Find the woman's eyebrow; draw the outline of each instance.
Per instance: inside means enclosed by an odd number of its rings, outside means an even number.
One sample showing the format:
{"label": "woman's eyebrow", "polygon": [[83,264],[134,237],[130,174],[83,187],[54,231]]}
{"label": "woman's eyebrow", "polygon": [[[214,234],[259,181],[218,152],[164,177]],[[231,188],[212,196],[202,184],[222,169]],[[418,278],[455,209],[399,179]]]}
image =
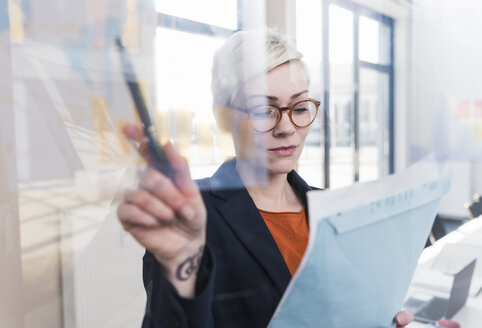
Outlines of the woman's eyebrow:
{"label": "woman's eyebrow", "polygon": [[272,96],[265,95],[261,94],[254,94],[256,95],[252,95],[248,96],[248,99],[253,98],[266,98],[270,100],[275,101],[279,100],[279,98]]}
{"label": "woman's eyebrow", "polygon": [[299,92],[291,96],[290,98],[293,99],[297,98],[301,95],[308,92],[308,90],[304,90],[304,91]]}
{"label": "woman's eyebrow", "polygon": [[[268,99],[272,101],[278,101],[279,99],[278,97],[266,95],[260,94],[256,94],[254,95],[250,95],[248,98],[248,99],[253,98],[264,98]],[[289,98],[291,99],[295,99],[299,97],[301,95],[308,92],[308,90],[304,90],[302,91],[294,94]]]}

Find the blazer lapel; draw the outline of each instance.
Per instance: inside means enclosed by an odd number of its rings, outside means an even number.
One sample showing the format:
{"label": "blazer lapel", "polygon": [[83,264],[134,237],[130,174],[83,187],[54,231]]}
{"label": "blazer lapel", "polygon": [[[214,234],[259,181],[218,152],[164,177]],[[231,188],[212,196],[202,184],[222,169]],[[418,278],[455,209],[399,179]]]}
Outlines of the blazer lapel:
{"label": "blazer lapel", "polygon": [[[217,208],[224,220],[266,272],[271,278],[278,290],[283,293],[291,279],[291,275],[287,266],[271,234],[252,199],[246,189],[236,170],[236,161],[234,160],[223,164],[213,176],[210,180],[211,192],[220,198],[226,200],[217,207]],[[311,189],[301,177],[294,170],[288,174],[288,181],[306,206],[306,192]]]}
{"label": "blazer lapel", "polygon": [[290,272],[271,234],[249,194],[245,189],[224,193],[227,198],[225,202],[218,206],[218,210],[226,222],[241,241],[270,277],[278,290],[283,293],[291,278]]}
{"label": "blazer lapel", "polygon": [[274,284],[281,294],[284,292],[291,278],[289,270],[271,234],[252,199],[245,187],[235,168],[235,161],[231,161],[223,164],[211,179],[211,183],[212,193],[225,201],[218,206],[217,209],[227,224],[265,271],[272,280]]}

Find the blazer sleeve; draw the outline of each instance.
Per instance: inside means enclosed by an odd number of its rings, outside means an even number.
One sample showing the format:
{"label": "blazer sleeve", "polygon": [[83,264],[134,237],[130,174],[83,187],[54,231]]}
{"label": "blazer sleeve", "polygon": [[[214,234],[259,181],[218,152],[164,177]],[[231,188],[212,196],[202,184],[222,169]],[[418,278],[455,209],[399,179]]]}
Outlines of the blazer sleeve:
{"label": "blazer sleeve", "polygon": [[207,245],[205,249],[197,277],[195,289],[196,297],[189,299],[179,296],[175,288],[162,274],[160,265],[155,259],[153,255],[147,251],[143,259],[143,276],[147,297],[146,309],[142,326],[143,328],[178,327],[190,327],[203,328],[214,327],[211,308],[214,290],[215,270],[215,262],[211,248]]}

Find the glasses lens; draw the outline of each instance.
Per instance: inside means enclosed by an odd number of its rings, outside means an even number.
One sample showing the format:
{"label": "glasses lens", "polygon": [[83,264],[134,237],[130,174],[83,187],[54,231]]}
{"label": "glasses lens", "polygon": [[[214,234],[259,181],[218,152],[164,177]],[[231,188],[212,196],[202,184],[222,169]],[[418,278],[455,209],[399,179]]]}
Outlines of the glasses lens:
{"label": "glasses lens", "polygon": [[252,125],[255,130],[262,132],[269,131],[275,126],[278,119],[279,112],[277,108],[272,106],[264,105],[256,107],[249,109],[249,113]]}
{"label": "glasses lens", "polygon": [[299,127],[304,127],[310,125],[316,117],[317,110],[317,106],[313,101],[308,100],[297,103],[293,109],[292,114],[292,119],[294,124]]}

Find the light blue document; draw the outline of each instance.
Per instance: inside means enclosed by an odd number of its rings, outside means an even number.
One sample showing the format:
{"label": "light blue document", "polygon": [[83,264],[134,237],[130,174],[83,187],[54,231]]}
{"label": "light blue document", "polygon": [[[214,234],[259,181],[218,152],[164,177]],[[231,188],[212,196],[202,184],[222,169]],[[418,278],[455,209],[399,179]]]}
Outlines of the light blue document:
{"label": "light blue document", "polygon": [[361,328],[394,327],[393,319],[396,313],[400,311],[414,271],[432,226],[440,200],[449,189],[449,178],[440,179],[432,165],[420,165],[402,173],[374,182],[358,184],[350,187],[332,191],[317,191],[308,193],[308,203],[310,222],[310,237],[309,244],[299,268],[289,285],[270,323],[270,327],[328,327],[332,328],[353,327]]}

